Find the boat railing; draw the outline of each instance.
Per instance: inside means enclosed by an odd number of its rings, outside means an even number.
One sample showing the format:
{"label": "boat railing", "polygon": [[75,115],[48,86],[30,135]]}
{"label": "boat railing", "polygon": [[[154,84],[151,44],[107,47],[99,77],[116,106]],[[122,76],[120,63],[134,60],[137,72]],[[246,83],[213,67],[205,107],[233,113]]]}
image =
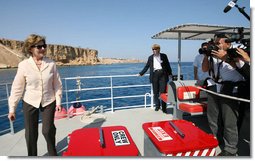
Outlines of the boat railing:
{"label": "boat railing", "polygon": [[[114,75],[112,76],[96,76],[74,77],[62,78],[63,88],[63,94],[64,98],[63,99],[62,106],[68,110],[71,105],[75,103],[86,103],[91,102],[102,101],[106,100],[110,101],[110,108],[104,106],[104,111],[110,111],[114,112],[114,110],[126,109],[131,108],[137,108],[141,107],[142,108],[153,107],[153,96],[151,98],[152,88],[150,83],[146,84],[140,84],[135,81],[130,85],[115,85],[114,80],[120,78],[130,79],[132,77],[138,77],[134,79],[139,83],[139,77],[136,75]],[[8,120],[7,115],[8,117],[8,99],[10,92],[11,83],[0,84],[1,95],[0,100],[0,119],[3,120]],[[77,100],[70,97],[76,92],[83,93],[87,91],[98,91],[101,90],[110,90],[110,97],[103,97],[105,96],[95,98],[87,99],[80,98]],[[150,91],[145,92],[142,94],[134,94],[130,93],[124,96],[115,96],[114,89],[124,89],[128,92],[130,88],[143,88],[145,87],[149,87]],[[114,101],[121,99],[136,98],[140,98],[144,99],[144,104],[138,104],[130,106],[115,106]],[[82,83],[78,84],[78,82],[82,82],[82,80],[88,80],[93,78],[92,82],[95,79],[104,79],[105,83],[110,85],[95,87],[86,87],[82,86]],[[11,134],[14,134],[14,122],[10,121],[10,127],[4,130],[0,129],[0,135],[3,134],[8,133],[9,130]],[[146,79],[148,79],[149,74],[145,74]],[[76,85],[71,86],[72,83],[76,83]],[[147,98],[150,98],[150,102],[149,104]],[[1,111],[5,111],[4,115]],[[68,112],[66,117],[69,117]],[[1,110],[1,109],[7,108],[5,110]],[[96,103],[93,104],[97,105]]]}
{"label": "boat railing", "polygon": [[[137,75],[115,75],[111,76],[89,76],[83,77],[77,76],[79,77],[74,77],[64,78],[64,87],[65,87],[63,91],[65,94],[65,99],[66,101],[62,103],[67,109],[67,111],[71,104],[78,103],[93,102],[95,101],[110,100],[110,106],[112,107],[104,109],[104,111],[110,111],[114,112],[114,110],[124,109],[138,107],[145,107],[145,108],[152,105],[153,104],[153,100],[151,96],[152,90],[151,84],[143,84],[123,85],[114,85],[114,78],[124,78],[128,79],[131,77],[137,77]],[[103,97],[90,99],[70,100],[69,99],[69,93],[76,92],[95,91],[98,90],[110,90],[110,96],[108,97]],[[108,83],[106,82],[105,84],[109,84],[109,86],[91,87],[86,87],[82,88],[81,83],[76,83],[79,85],[75,88],[73,88],[69,89],[68,85],[70,80],[71,81],[81,82],[84,79],[104,79],[104,80],[108,79],[109,81]],[[127,89],[127,90],[131,88],[139,88],[139,87],[143,88],[144,87],[150,87],[150,91],[149,93],[147,92],[142,94],[136,95],[115,96],[114,95],[114,89]],[[140,105],[127,106],[123,106],[115,107],[114,105],[114,101],[118,99],[133,98],[137,98],[139,97],[144,97],[144,104]],[[147,97],[151,97],[151,104],[147,104]],[[148,77],[148,73],[144,76]]]}
{"label": "boat railing", "polygon": [[[2,108],[7,108],[6,111],[8,108],[8,104],[9,92],[9,88],[11,85],[11,83],[1,83],[0,86],[0,90],[4,89],[5,91],[6,92],[1,91],[0,94],[0,111],[3,111],[5,110]],[[0,134],[5,133],[9,131],[10,131],[11,134],[14,134],[14,129],[13,122],[11,121],[9,121],[9,128],[5,129],[0,129]],[[3,112],[3,113],[1,112],[0,115],[0,120],[4,120],[4,118],[8,119],[8,113]],[[5,104],[6,104],[7,106],[1,106]]]}
{"label": "boat railing", "polygon": [[[80,77],[82,76],[62,78],[63,87],[63,91],[62,106],[66,108],[67,111],[70,107],[72,105],[76,103],[88,103],[96,105],[90,108],[100,105],[95,101],[110,101],[110,107],[103,106],[103,111],[110,111],[114,112],[116,110],[132,108],[145,108],[149,107],[153,108],[154,101],[153,100],[152,93],[153,93],[151,84],[148,82],[148,78],[149,74],[144,74],[146,75],[142,76],[146,78],[139,77],[136,75],[123,75],[101,76],[90,76]],[[4,83],[0,85],[0,120],[10,121],[7,119],[8,114],[8,98],[10,94],[10,88],[12,83]],[[72,97],[75,92],[79,94],[84,93],[90,91],[99,91],[101,90],[109,90],[110,95],[106,96],[102,94],[102,97],[89,98],[85,98],[79,97],[79,99]],[[129,105],[125,104],[125,106],[116,106],[115,101],[122,99],[129,99],[132,98],[141,98],[144,103],[137,104]],[[129,94],[120,96],[121,95],[116,95],[115,90],[120,89],[127,91],[131,91],[130,88],[138,88],[142,89],[146,87],[150,88],[142,94],[137,94],[125,92]],[[14,124],[11,120],[10,123],[9,128],[2,130],[0,127],[0,135],[4,134],[10,131],[11,134],[14,134]],[[94,86],[94,79],[103,79],[105,84],[109,85],[98,86]],[[120,78],[124,78],[124,85],[120,84],[115,85],[117,84],[114,82]],[[127,85],[125,84],[126,80],[130,79],[135,76],[133,83]],[[87,80],[90,82],[91,86],[82,85],[83,80]],[[140,79],[147,79],[141,85]],[[21,116],[22,110],[15,112],[20,114]],[[186,75],[184,79],[191,78]],[[67,117],[71,117],[67,112],[67,116]],[[132,91],[137,91],[136,89]]]}

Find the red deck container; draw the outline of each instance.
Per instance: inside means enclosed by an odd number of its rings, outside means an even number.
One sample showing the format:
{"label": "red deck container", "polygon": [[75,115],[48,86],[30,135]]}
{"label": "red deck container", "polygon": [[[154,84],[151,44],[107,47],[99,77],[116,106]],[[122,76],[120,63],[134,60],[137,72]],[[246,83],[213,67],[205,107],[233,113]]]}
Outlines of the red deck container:
{"label": "red deck container", "polygon": [[[215,156],[216,152],[216,147],[218,146],[218,142],[216,138],[212,134],[208,134],[203,131],[197,127],[191,122],[183,120],[168,120],[168,121],[152,122],[144,123],[143,128],[145,133],[144,136],[144,155],[147,156],[205,156]],[[169,121],[170,121],[179,129],[179,131],[185,135],[184,137],[181,137],[175,129],[170,125]]]}
{"label": "red deck container", "polygon": [[131,137],[126,127],[122,126],[110,126],[108,127],[102,127],[103,134],[104,146],[101,146],[100,137],[100,128],[85,128],[76,130],[72,132],[69,136],[69,142],[67,151],[63,153],[63,156],[138,156],[139,152],[137,147]]}

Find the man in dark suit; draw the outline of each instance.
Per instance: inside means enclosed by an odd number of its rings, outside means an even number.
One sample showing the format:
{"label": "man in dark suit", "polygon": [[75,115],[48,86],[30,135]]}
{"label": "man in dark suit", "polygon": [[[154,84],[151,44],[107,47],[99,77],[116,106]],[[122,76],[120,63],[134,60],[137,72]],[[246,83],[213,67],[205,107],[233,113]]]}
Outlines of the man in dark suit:
{"label": "man in dark suit", "polygon": [[[169,79],[168,76],[172,76],[172,70],[169,63],[168,58],[166,54],[160,53],[160,45],[156,44],[155,43],[152,47],[153,54],[150,56],[149,57],[147,62],[145,66],[141,72],[138,74],[142,77],[150,67],[150,83],[152,83],[153,89],[154,98],[154,102],[156,106],[155,111],[158,111],[160,108],[160,102],[159,97],[161,92],[162,93],[166,92],[166,86]],[[165,114],[166,112],[166,103],[162,101],[162,110]]]}

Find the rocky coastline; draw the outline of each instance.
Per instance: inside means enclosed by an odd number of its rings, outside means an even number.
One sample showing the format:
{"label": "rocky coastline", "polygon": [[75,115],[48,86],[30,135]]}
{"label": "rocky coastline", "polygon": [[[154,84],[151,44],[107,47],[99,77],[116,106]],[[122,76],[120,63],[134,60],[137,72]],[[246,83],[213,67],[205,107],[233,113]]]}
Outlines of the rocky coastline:
{"label": "rocky coastline", "polygon": [[[47,54],[46,56],[52,59],[56,62],[57,65],[62,66],[71,66],[80,65],[78,66],[87,65],[112,64],[119,63],[139,63],[144,61],[134,59],[130,59],[108,58],[102,58],[98,57],[98,50],[94,49],[75,47],[63,45],[49,44],[48,43],[47,50]],[[20,62],[26,58],[22,52],[23,41],[14,40],[6,39],[0,39],[0,69],[12,68],[16,68],[17,67],[19,62]]]}

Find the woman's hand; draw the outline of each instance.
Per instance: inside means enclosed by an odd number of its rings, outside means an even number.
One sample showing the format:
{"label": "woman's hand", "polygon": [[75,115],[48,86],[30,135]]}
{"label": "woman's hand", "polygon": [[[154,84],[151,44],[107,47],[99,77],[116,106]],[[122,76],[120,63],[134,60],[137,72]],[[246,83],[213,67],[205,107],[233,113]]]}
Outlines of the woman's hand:
{"label": "woman's hand", "polygon": [[14,113],[10,113],[9,112],[8,117],[10,121],[14,121],[16,118],[16,114]]}
{"label": "woman's hand", "polygon": [[62,109],[61,105],[57,105],[56,107],[56,111],[61,112],[62,110]]}

